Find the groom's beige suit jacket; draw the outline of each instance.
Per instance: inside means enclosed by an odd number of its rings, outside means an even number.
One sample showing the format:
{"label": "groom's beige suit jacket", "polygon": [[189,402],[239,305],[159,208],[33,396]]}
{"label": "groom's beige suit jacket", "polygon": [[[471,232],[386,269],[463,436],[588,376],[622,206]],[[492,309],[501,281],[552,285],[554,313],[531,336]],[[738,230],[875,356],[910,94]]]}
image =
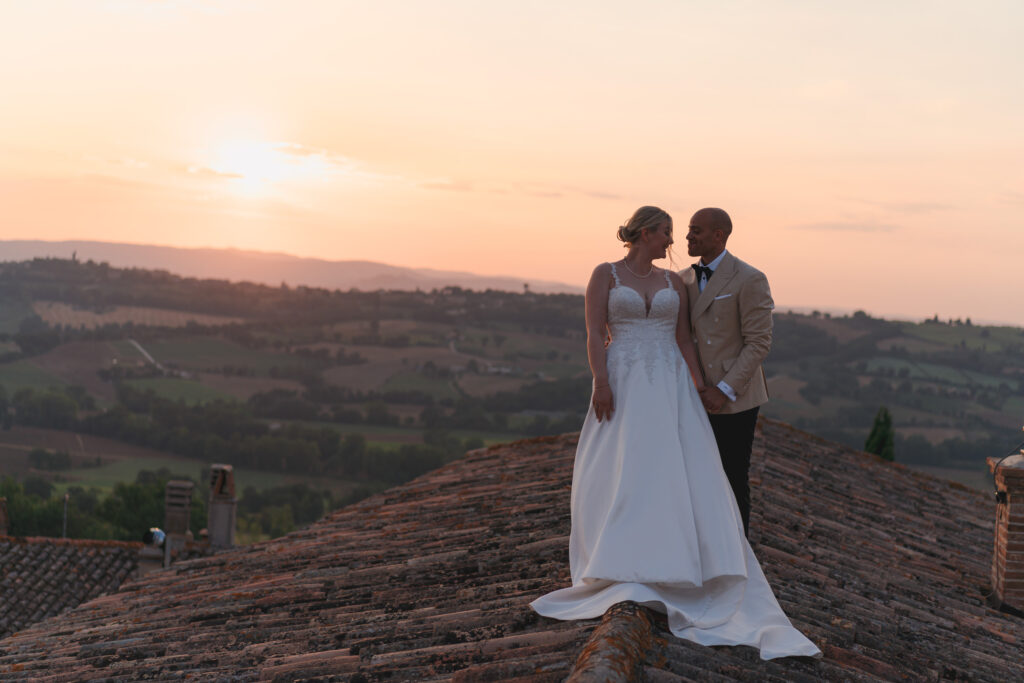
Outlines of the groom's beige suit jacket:
{"label": "groom's beige suit jacket", "polygon": [[699,291],[694,270],[689,267],[679,273],[688,293],[691,335],[696,346],[705,383],[713,386],[724,380],[737,394],[736,401],[727,401],[721,413],[735,413],[751,409],[768,401],[767,384],[762,364],[771,347],[773,301],[765,274],[727,252],[702,292]]}

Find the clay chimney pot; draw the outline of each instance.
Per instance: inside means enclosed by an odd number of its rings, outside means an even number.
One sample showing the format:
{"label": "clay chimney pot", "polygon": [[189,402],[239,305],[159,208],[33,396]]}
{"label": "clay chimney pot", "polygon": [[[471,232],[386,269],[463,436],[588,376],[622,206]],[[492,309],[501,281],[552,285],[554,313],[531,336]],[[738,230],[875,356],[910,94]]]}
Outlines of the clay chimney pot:
{"label": "clay chimney pot", "polygon": [[994,551],[991,575],[992,591],[990,602],[997,607],[1016,612],[1024,611],[1024,450],[1022,453],[1005,458],[988,458],[987,462],[994,475],[996,491],[996,513]]}

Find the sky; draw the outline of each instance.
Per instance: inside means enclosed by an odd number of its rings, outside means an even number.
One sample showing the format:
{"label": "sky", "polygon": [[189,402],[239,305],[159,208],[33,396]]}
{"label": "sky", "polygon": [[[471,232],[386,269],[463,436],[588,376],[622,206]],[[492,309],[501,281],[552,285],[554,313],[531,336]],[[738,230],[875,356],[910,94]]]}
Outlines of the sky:
{"label": "sky", "polygon": [[595,265],[624,255],[614,232],[639,205],[656,204],[673,214],[676,228],[675,266],[690,264],[682,237],[691,213],[704,206],[724,207],[734,219],[729,251],[767,273],[779,306],[861,310],[889,318],[962,317],[1024,325],[1020,264],[1024,246],[1024,2],[1000,1],[634,0],[630,1],[328,0],[0,0],[0,239],[95,240],[190,247],[229,247],[553,280],[584,286]]}

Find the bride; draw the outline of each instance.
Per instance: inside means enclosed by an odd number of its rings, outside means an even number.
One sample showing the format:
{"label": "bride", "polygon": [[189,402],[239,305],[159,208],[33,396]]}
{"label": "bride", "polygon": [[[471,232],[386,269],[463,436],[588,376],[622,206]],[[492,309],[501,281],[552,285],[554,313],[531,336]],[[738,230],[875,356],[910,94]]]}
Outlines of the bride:
{"label": "bride", "polygon": [[657,207],[642,206],[617,233],[629,250],[621,261],[596,266],[586,290],[587,350],[594,381],[591,405],[583,425],[576,454],[571,495],[572,522],[569,549],[572,585],[536,599],[530,604],[540,615],[563,620],[597,618],[617,602],[633,601],[665,614],[672,634],[705,645],[749,645],[759,648],[762,659],[790,656],[821,656],[818,648],[793,627],[778,604],[745,537],[738,507],[720,461],[714,435],[697,392],[704,387],[689,329],[687,297],[680,277],[651,263],[665,257],[673,241],[671,216]]}

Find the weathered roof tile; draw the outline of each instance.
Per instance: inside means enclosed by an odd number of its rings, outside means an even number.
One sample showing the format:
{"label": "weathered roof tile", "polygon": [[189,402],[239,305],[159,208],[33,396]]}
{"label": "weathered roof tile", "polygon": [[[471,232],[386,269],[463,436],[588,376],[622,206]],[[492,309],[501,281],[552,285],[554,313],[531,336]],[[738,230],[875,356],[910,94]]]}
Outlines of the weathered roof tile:
{"label": "weathered roof tile", "polygon": [[[534,597],[567,584],[568,500],[576,435],[530,440],[474,452],[447,467],[335,513],[304,530],[279,539],[177,564],[0,642],[0,677],[17,679],[103,677],[112,680],[184,677],[232,680],[358,680],[557,681],[566,679],[598,622],[562,622],[539,618],[527,605]],[[750,479],[755,483],[751,542],[783,607],[797,625],[825,651],[823,660],[786,659],[763,663],[752,648],[704,648],[672,637],[658,617],[636,668],[652,681],[707,680],[734,681],[1021,680],[1024,676],[1017,654],[1024,641],[1024,622],[986,607],[983,597],[991,560],[993,507],[986,495],[923,475],[771,421],[763,421]],[[0,585],[13,585],[25,570],[13,564]]]}
{"label": "weathered roof tile", "polygon": [[44,538],[23,538],[0,536],[0,639],[36,622],[72,609],[84,601],[115,590],[136,570],[140,543],[132,543]]}

